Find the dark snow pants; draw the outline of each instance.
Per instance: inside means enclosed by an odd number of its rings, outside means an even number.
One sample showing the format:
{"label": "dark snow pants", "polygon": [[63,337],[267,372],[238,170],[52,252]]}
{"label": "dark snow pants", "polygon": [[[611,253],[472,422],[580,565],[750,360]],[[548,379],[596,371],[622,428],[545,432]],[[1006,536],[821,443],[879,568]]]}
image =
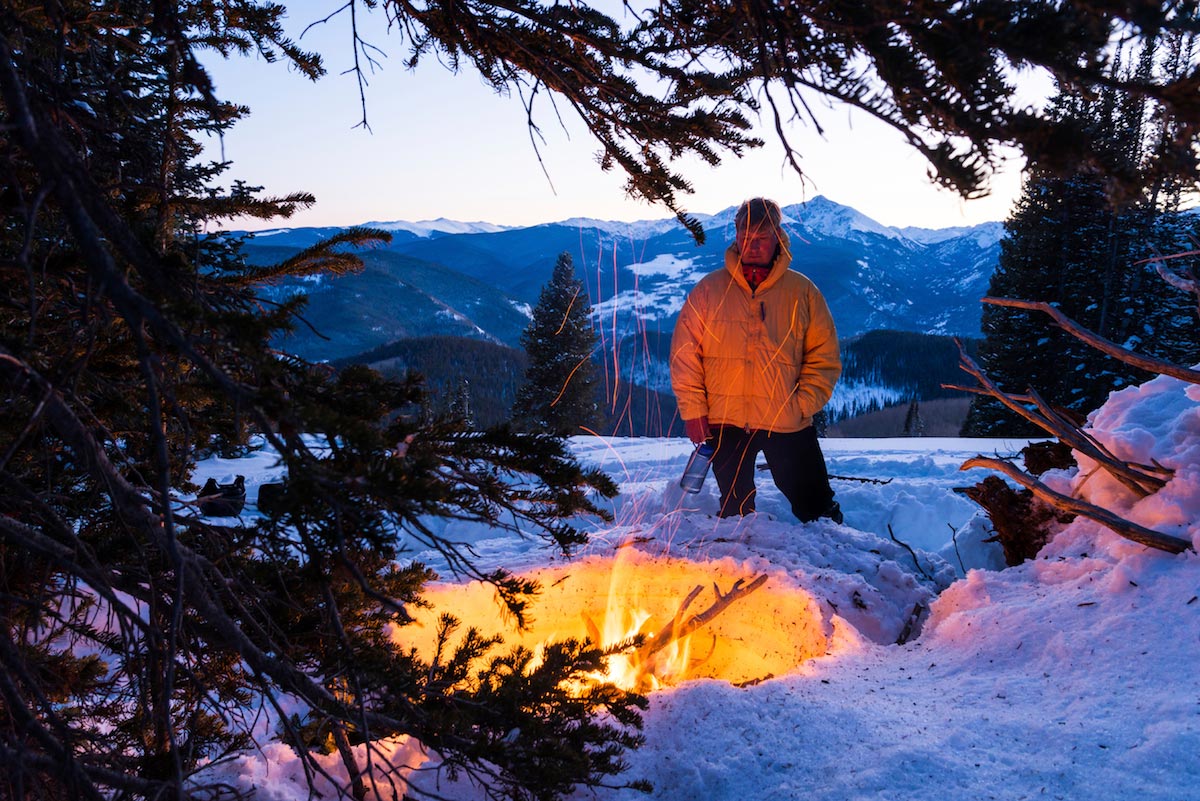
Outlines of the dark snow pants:
{"label": "dark snow pants", "polygon": [[721,501],[720,516],[744,515],[755,511],[755,463],[758,453],[764,453],[774,482],[790,503],[794,515],[802,522],[811,522],[829,512],[834,498],[815,428],[811,426],[798,432],[780,433],[719,425],[713,427],[712,439],[716,446],[712,468],[720,489]]}

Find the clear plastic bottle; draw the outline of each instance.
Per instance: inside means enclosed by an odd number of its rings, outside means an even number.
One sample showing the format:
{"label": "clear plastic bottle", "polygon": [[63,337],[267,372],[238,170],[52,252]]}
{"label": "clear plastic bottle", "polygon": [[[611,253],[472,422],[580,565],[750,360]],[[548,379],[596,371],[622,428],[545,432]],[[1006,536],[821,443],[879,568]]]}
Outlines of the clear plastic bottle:
{"label": "clear plastic bottle", "polygon": [[687,493],[697,493],[701,490],[709,470],[715,449],[713,445],[707,441],[700,444],[695,450],[689,459],[679,483],[681,488]]}

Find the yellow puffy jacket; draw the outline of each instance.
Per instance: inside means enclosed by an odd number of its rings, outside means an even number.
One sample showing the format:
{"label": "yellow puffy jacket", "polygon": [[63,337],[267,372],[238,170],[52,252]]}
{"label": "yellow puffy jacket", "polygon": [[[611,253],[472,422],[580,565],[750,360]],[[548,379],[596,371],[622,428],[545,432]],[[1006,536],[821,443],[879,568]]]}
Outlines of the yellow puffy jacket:
{"label": "yellow puffy jacket", "polygon": [[706,275],[689,294],[674,331],[670,360],[671,380],[682,420],[707,417],[709,423],[780,432],[794,432],[810,426],[814,415],[826,404],[842,371],[835,325],[823,296],[809,278],[789,269],[791,257],[787,235],[781,233],[780,251],[766,279],[753,292],[743,275],[737,245],[730,245],[725,254],[725,268]]}

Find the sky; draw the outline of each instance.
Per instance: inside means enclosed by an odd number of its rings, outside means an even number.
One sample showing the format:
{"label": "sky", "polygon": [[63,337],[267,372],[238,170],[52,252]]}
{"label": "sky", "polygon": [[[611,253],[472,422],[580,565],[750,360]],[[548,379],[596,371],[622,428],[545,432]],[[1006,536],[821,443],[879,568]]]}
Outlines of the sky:
{"label": "sky", "polygon": [[[252,114],[208,150],[235,163],[224,182],[240,178],[274,196],[304,190],[317,196],[317,204],[285,221],[238,221],[236,228],[315,226],[438,219],[522,226],[581,217],[626,221],[670,217],[665,208],[626,198],[620,173],[601,171],[595,157],[600,148],[575,118],[558,118],[545,102],[537,119],[543,139],[535,150],[519,98],[497,96],[469,66],[457,75],[430,58],[412,72],[404,68],[405,48],[396,33],[387,33],[381,13],[368,14],[366,36],[382,53],[366,90],[368,130],[358,126],[363,116],[356,79],[344,71],[353,65],[348,18],[344,13],[303,33],[308,23],[324,18],[337,4],[304,0],[288,4],[286,31],[305,48],[323,53],[327,75],[315,84],[280,63],[270,64],[255,55],[224,60],[212,53],[203,59],[213,76],[219,97],[249,106]],[[1020,190],[1020,159],[1015,159],[992,181],[992,195],[969,202],[929,182],[925,161],[892,130],[852,108],[818,108],[826,136],[798,125],[787,132],[800,154],[807,183],[788,166],[770,124],[761,135],[767,145],[715,168],[698,161],[682,163],[695,192],[682,200],[687,211],[713,215],[752,196],[768,196],[787,206],[821,194],[889,226],[943,228],[1004,220]]]}
{"label": "sky", "polygon": [[[1090,434],[1121,460],[1173,468],[1173,479],[1141,500],[1081,454],[1078,468],[1045,473],[1046,484],[1149,528],[1190,542],[1193,550],[1176,555],[1138,545],[1083,517],[1060,528],[1036,558],[1007,569],[983,514],[955,488],[981,481],[988,471],[959,469],[974,454],[1014,454],[1023,441],[952,439],[824,439],[822,443],[846,521],[798,524],[765,473],[759,473],[758,515],[720,520],[712,477],[698,495],[686,495],[676,485],[691,447],[685,439],[580,437],[571,441],[579,460],[610,473],[622,490],[611,502],[614,521],[586,524],[591,541],[567,561],[536,540],[462,521],[426,520],[439,535],[471,546],[483,570],[498,565],[541,579],[546,590],[532,609],[535,639],[556,626],[555,637],[583,636],[585,614],[599,628],[640,611],[650,616],[642,631],[658,632],[693,584],[705,587],[692,610],[711,605],[710,583],[728,593],[738,578],[768,576],[759,589],[738,599],[692,637],[683,675],[665,673],[644,714],[645,745],[629,753],[626,780],[649,779],[661,801],[793,801],[945,801],[949,799],[1088,799],[1092,801],[1189,801],[1200,797],[1200,697],[1194,675],[1200,651],[1200,387],[1163,376],[1116,393],[1090,418]],[[293,751],[273,738],[273,712],[256,709],[259,746],[196,776],[254,790],[259,801],[309,801],[302,768]],[[483,793],[438,771],[437,755],[404,738],[382,742],[374,757],[396,764],[412,785],[458,801],[483,801]],[[418,548],[412,555],[443,573],[444,580],[427,595],[433,616],[446,608],[491,632],[480,608],[496,609],[492,595],[453,581],[438,555]],[[210,459],[200,465],[195,481],[246,474],[249,499],[280,470],[268,452],[240,460]],[[630,801],[648,797],[627,791],[578,789],[575,801]],[[337,797],[328,781],[348,781],[336,755],[317,756],[330,775],[317,781],[325,797]],[[419,626],[397,628],[398,639],[421,648]],[[918,622],[904,643],[896,642],[914,616]],[[244,522],[257,516],[248,503]]]}

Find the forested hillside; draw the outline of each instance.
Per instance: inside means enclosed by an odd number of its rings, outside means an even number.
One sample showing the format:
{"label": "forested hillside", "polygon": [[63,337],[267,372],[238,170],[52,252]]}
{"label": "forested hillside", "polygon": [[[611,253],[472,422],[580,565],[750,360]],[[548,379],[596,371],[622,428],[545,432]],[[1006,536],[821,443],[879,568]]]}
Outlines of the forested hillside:
{"label": "forested hillside", "polygon": [[471,420],[476,426],[485,427],[508,421],[518,388],[521,384],[528,360],[523,350],[494,343],[454,336],[432,336],[403,339],[333,363],[338,368],[353,364],[366,364],[387,375],[402,375],[408,372],[418,373],[424,378],[430,402],[430,411],[436,414],[450,411],[451,405],[465,393],[468,399]]}
{"label": "forested hillside", "polygon": [[[528,319],[524,305],[492,286],[437,263],[420,260],[389,250],[377,248],[357,253],[363,264],[362,270],[341,276],[320,275],[299,279],[284,279],[258,291],[267,302],[278,303],[301,294],[308,299],[292,332],[274,342],[280,349],[312,361],[338,360],[402,339],[435,335],[456,336],[515,345]],[[252,263],[265,264],[290,258],[299,251],[291,247],[252,245],[245,248]]]}
{"label": "forested hillside", "polygon": [[[396,376],[410,370],[423,375],[430,390],[433,412],[446,412],[465,385],[474,424],[483,427],[508,421],[527,365],[527,357],[522,350],[464,337],[437,336],[403,339],[332,363],[337,367],[362,363]],[[830,424],[913,401],[964,398],[963,393],[944,389],[942,384],[963,382],[953,338],[899,331],[874,331],[842,342],[843,376],[827,410]],[[600,433],[624,436],[682,436],[669,379],[669,333],[649,332],[639,337],[628,337],[596,358],[606,417]],[[974,354],[978,341],[966,340],[968,351]],[[959,415],[961,406],[944,407]],[[891,433],[898,435],[903,427],[898,424]]]}

